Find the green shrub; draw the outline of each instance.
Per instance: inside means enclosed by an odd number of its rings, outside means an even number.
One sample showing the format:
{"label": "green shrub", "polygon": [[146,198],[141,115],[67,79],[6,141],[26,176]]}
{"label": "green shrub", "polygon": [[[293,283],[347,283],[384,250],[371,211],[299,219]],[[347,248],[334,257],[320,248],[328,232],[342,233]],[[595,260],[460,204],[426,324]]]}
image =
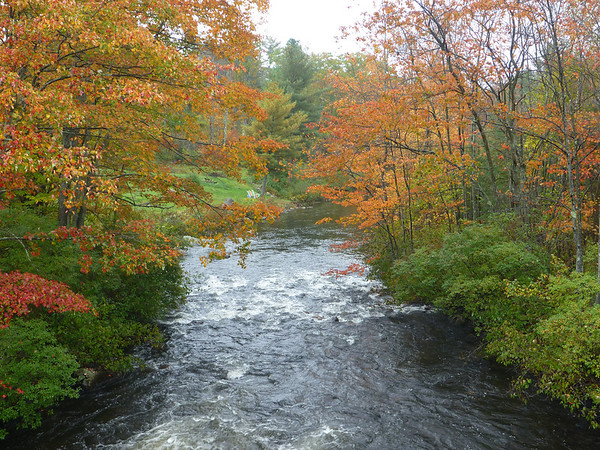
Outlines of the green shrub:
{"label": "green shrub", "polygon": [[96,270],[87,276],[81,287],[83,295],[90,299],[107,314],[120,317],[126,320],[133,320],[144,323],[150,322],[160,318],[167,312],[180,306],[185,300],[187,292],[186,283],[183,271],[177,263],[160,268],[153,268],[148,273],[129,275],[118,269],[105,273],[100,270]]}
{"label": "green shrub", "polygon": [[477,331],[483,330],[489,324],[503,321],[506,315],[510,314],[511,304],[502,300],[504,281],[496,275],[490,275],[479,279],[462,276],[455,279],[445,287],[446,294],[438,299],[435,304],[451,314],[460,315],[472,321]]}
{"label": "green shrub", "polygon": [[131,369],[139,362],[131,353],[132,349],[145,343],[156,347],[163,343],[163,339],[156,326],[151,324],[143,324],[133,321],[112,317],[101,310],[98,316],[69,313],[53,316],[49,319],[51,328],[56,335],[59,342],[66,347],[75,356],[82,367],[88,367],[106,371],[110,373],[121,373]]}
{"label": "green shrub", "polygon": [[[0,330],[0,381],[0,423],[11,422],[27,427],[38,426],[41,420],[41,413],[65,398],[76,396],[74,372],[83,367],[93,368],[113,373],[126,371],[141,362],[132,356],[133,348],[143,344],[157,346],[163,342],[163,338],[154,322],[166,313],[182,304],[187,293],[183,271],[178,264],[152,268],[146,273],[129,275],[118,268],[104,272],[96,258],[88,273],[82,273],[78,262],[82,255],[79,245],[70,241],[42,240],[25,241],[15,239],[32,232],[49,232],[56,223],[56,217],[41,215],[41,210],[34,208],[23,208],[18,210],[0,210],[0,225],[4,235],[16,238],[0,242],[0,270],[4,272],[18,271],[33,273],[48,279],[64,282],[75,292],[82,295],[91,302],[96,314],[58,313],[50,314],[42,308],[31,312],[24,318],[11,321],[10,326]],[[170,229],[174,225],[165,221],[164,228]]]}
{"label": "green shrub", "polygon": [[426,248],[420,248],[407,258],[396,261],[391,268],[391,277],[394,282],[394,296],[396,300],[402,303],[419,302],[436,302],[440,296],[444,295],[443,286],[446,277],[443,270],[440,252]]}
{"label": "green shrub", "polygon": [[93,367],[113,372],[122,372],[131,368],[138,361],[129,353],[135,346],[146,344],[154,346],[160,345],[163,339],[154,322],[170,310],[177,308],[184,302],[187,291],[183,271],[179,265],[169,265],[162,269],[156,268],[145,274],[128,275],[118,269],[104,273],[96,267],[84,277],[85,281],[79,286],[81,291],[95,306],[99,316],[75,314],[64,314],[47,317],[60,342],[76,355],[81,365],[85,367]]}
{"label": "green shrub", "polygon": [[495,299],[502,288],[502,279],[524,283],[529,283],[548,271],[548,265],[541,256],[541,251],[521,242],[514,242],[498,227],[483,225],[474,225],[458,233],[454,233],[446,236],[440,249],[436,250],[425,247],[418,249],[409,257],[396,261],[392,269],[392,275],[395,285],[395,298],[402,302],[419,301],[430,301],[455,313],[473,301],[479,303],[487,301],[480,296],[491,294]]}
{"label": "green shrub", "polygon": [[[77,390],[73,387],[77,381],[73,375],[79,366],[74,356],[68,353],[66,349],[58,344],[56,337],[52,334],[44,321],[36,319],[26,321],[16,317],[8,327],[0,330],[0,422],[17,421],[23,428],[32,428],[40,426],[43,412],[51,412],[47,409],[62,399],[77,396]],[[0,437],[5,436],[6,430],[0,430]]]}
{"label": "green shrub", "polygon": [[397,261],[392,268],[396,298],[400,301],[430,301],[448,313],[465,317],[485,336],[486,352],[503,364],[517,366],[521,373],[515,382],[516,391],[522,393],[531,386],[561,402],[572,411],[581,414],[594,427],[600,427],[600,307],[590,305],[599,288],[596,278],[590,275],[569,272],[564,264],[557,260],[544,257],[540,250],[523,242],[516,241],[497,226],[476,225],[446,237],[440,250],[422,248],[406,259]]}
{"label": "green shrub", "polygon": [[464,229],[464,231],[446,236],[440,256],[443,264],[443,270],[455,277],[461,276],[480,278],[491,275],[495,275],[503,279],[529,282],[535,279],[542,273],[547,272],[547,263],[540,257],[542,253],[540,249],[531,246],[523,242],[514,241],[498,227],[489,225],[474,225]]}
{"label": "green shrub", "polygon": [[488,344],[486,351],[501,363],[519,367],[522,374],[514,384],[518,393],[522,394],[532,384],[540,391],[558,400],[566,407],[584,417],[595,429],[600,426],[600,307],[583,307],[576,303],[567,303],[558,312],[541,321],[530,331],[521,331],[507,323],[500,328],[496,339]]}

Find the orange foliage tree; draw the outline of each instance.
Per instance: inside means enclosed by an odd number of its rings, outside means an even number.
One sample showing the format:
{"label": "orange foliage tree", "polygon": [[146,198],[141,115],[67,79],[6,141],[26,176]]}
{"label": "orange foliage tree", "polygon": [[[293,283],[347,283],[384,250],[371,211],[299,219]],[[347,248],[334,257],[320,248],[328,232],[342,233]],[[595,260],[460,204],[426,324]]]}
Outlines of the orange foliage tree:
{"label": "orange foliage tree", "polygon": [[321,151],[314,152],[306,176],[326,179],[329,183],[314,186],[322,195],[343,205],[356,207],[356,212],[346,219],[364,229],[376,229],[384,235],[393,256],[398,256],[401,251],[412,251],[414,227],[443,222],[451,228],[456,221],[454,217],[460,205],[460,185],[455,182],[463,176],[469,163],[469,156],[451,150],[452,143],[460,137],[454,133],[447,142],[448,133],[437,131],[443,145],[441,149],[435,145],[436,135],[434,117],[427,100],[413,80],[377,61],[370,61],[362,70],[352,71],[356,76],[341,73],[334,76],[333,82],[340,94],[340,99],[333,103],[321,126],[321,130],[327,137]]}
{"label": "orange foliage tree", "polygon": [[[597,124],[599,90],[598,23],[600,3],[596,0],[504,0],[496,3],[485,0],[409,0],[382,3],[378,10],[367,17],[357,29],[376,63],[352,79],[342,73],[337,76],[339,92],[349,97],[335,103],[323,130],[330,133],[326,151],[313,155],[313,176],[323,176],[335,167],[325,165],[337,155],[346,155],[337,168],[346,168],[352,183],[326,195],[362,203],[363,214],[379,226],[386,222],[384,235],[404,236],[406,216],[412,225],[434,219],[458,226],[466,220],[477,220],[482,213],[514,211],[552,246],[554,242],[564,242],[564,232],[573,236],[567,250],[573,257],[577,271],[583,271],[583,243],[595,228],[594,209],[597,205],[599,135]],[[378,179],[386,194],[374,195],[373,182]],[[380,211],[396,211],[395,215],[383,220]],[[403,191],[389,189],[400,178]],[[381,162],[378,177],[369,170]],[[401,233],[392,230],[392,222]]]}
{"label": "orange foliage tree", "polygon": [[3,208],[25,202],[56,208],[57,232],[29,239],[75,239],[87,255],[82,261],[82,271],[90,266],[92,255],[101,254],[106,267],[117,265],[132,273],[145,271],[149,267],[173,263],[180,254],[151,221],[133,219],[133,207],[164,208],[178,206],[189,211],[177,219],[187,224],[186,232],[217,249],[215,256],[223,253],[225,239],[232,238],[240,243],[241,252],[246,250],[245,240],[252,234],[254,221],[272,218],[277,210],[261,203],[223,207],[211,204],[211,197],[199,184],[173,174],[163,155],[195,167],[200,173],[217,171],[233,177],[239,176],[242,162],[264,171],[255,150],[271,144],[240,136],[235,123],[264,114],[256,104],[261,94],[234,80],[239,62],[257,50],[252,18],[255,11],[265,11],[267,0],[122,1],[68,0],[10,0],[0,3],[0,203]]}

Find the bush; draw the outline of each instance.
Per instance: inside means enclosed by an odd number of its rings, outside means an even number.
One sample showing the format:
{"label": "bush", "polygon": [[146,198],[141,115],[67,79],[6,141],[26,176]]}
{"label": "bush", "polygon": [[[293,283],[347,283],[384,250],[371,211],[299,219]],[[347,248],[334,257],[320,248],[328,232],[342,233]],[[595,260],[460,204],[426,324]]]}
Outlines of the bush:
{"label": "bush", "polygon": [[[133,347],[143,344],[159,345],[163,339],[154,321],[170,310],[182,304],[187,293],[183,271],[177,263],[161,267],[152,266],[144,273],[129,275],[117,267],[105,272],[96,260],[86,273],[82,273],[78,262],[82,255],[80,247],[70,241],[41,240],[19,241],[15,239],[0,242],[0,271],[5,272],[18,271],[32,273],[49,280],[56,280],[67,284],[73,292],[83,295],[91,304],[97,314],[59,313],[50,314],[43,308],[32,308],[29,314],[20,318],[13,318],[8,327],[0,330],[0,423],[11,422],[23,427],[34,427],[40,424],[42,413],[63,399],[76,396],[74,372],[83,367],[95,368],[115,373],[130,369],[139,362],[130,354]],[[37,215],[33,209],[0,210],[0,222],[5,235],[23,236],[28,232],[48,232],[55,219]],[[0,438],[7,432],[0,432]]]}
{"label": "bush", "polygon": [[[517,392],[522,395],[533,382],[538,390],[558,400],[566,407],[584,417],[595,429],[600,426],[600,307],[582,307],[580,304],[567,302],[558,312],[536,324],[531,331],[521,331],[507,323],[499,329],[498,338],[487,345],[487,353],[502,363],[519,367],[522,373],[514,384]],[[590,284],[589,288],[596,287]]]}
{"label": "bush", "polygon": [[129,275],[118,269],[106,273],[97,268],[85,278],[80,288],[83,295],[95,302],[95,304],[107,314],[120,317],[126,320],[133,320],[143,323],[147,323],[160,318],[168,311],[177,308],[184,302],[187,291],[185,279],[183,271],[177,263],[160,268],[154,267],[148,273]]}
{"label": "bush", "polygon": [[446,277],[443,271],[443,265],[440,252],[426,248],[420,248],[407,258],[396,261],[393,265],[391,271],[391,277],[394,281],[394,296],[396,300],[402,303],[419,302],[436,302],[440,296],[444,295],[443,285]]}
{"label": "bush", "polygon": [[147,344],[156,347],[163,343],[163,338],[155,325],[149,324],[143,324],[133,321],[116,318],[101,312],[99,317],[70,313],[58,315],[48,318],[50,327],[56,335],[59,342],[67,348],[75,356],[82,367],[93,368],[111,373],[122,373],[135,367],[140,361],[129,352],[138,345]]}
{"label": "bush", "polygon": [[394,294],[396,299],[403,302],[420,301],[429,301],[456,314],[473,302],[486,302],[481,296],[497,297],[502,288],[503,279],[520,283],[529,283],[548,271],[548,265],[541,256],[541,250],[520,242],[514,242],[499,228],[487,225],[475,225],[467,228],[462,232],[450,234],[445,237],[441,248],[437,250],[422,247],[406,258],[395,262],[391,270],[395,285]]}
{"label": "bush", "polygon": [[535,279],[542,273],[547,271],[548,265],[541,256],[543,252],[538,248],[533,247],[523,242],[514,241],[498,227],[491,225],[473,225],[458,233],[454,233],[445,237],[441,255],[443,270],[455,277],[463,276],[474,278],[481,278],[491,275],[495,275],[503,279],[529,282]]}
{"label": "bush", "polygon": [[543,257],[540,250],[523,242],[514,241],[498,227],[477,225],[446,237],[440,250],[421,248],[408,258],[396,262],[392,269],[396,298],[400,301],[431,301],[448,313],[462,316],[470,320],[478,331],[485,336],[486,352],[503,364],[517,366],[522,373],[515,382],[516,391],[522,394],[531,386],[561,402],[572,411],[581,414],[595,428],[600,427],[600,307],[590,305],[599,288],[596,278],[590,275],[569,272],[564,264],[557,260]]}
{"label": "bush", "polygon": [[[19,318],[12,321],[9,327],[0,330],[0,422],[18,421],[21,427],[38,427],[41,423],[42,413],[62,399],[76,397],[78,391],[73,387],[78,380],[73,376],[79,365],[74,357],[64,347],[60,346],[44,321],[38,319],[26,321]],[[6,430],[0,430],[0,438],[6,434]]]}
{"label": "bush", "polygon": [[187,291],[183,271],[179,265],[169,265],[162,269],[156,268],[145,274],[128,275],[118,269],[105,273],[96,268],[89,273],[80,287],[81,291],[95,306],[99,316],[71,314],[56,315],[48,319],[60,342],[76,355],[81,365],[85,367],[92,367],[113,372],[122,372],[134,366],[136,359],[131,356],[130,350],[136,346],[143,344],[158,346],[164,341],[154,322],[167,312],[179,306],[184,302]]}

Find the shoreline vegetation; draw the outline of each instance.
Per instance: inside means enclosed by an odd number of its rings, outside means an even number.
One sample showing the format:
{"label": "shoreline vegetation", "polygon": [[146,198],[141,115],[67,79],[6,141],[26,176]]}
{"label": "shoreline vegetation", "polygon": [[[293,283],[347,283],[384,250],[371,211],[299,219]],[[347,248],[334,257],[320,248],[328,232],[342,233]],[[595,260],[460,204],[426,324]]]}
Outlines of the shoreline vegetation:
{"label": "shoreline vegetation", "polygon": [[431,304],[444,314],[460,323],[469,323],[480,338],[482,355],[514,370],[513,393],[526,402],[529,396],[542,394],[558,402],[573,413],[585,419],[591,428],[600,428],[600,306],[595,303],[598,286],[595,274],[570,271],[566,264],[533,241],[513,215],[496,215],[485,221],[467,226],[461,231],[445,235],[439,240],[418,246],[411,255],[393,260],[373,262],[373,275],[381,279],[398,304],[417,303]]}

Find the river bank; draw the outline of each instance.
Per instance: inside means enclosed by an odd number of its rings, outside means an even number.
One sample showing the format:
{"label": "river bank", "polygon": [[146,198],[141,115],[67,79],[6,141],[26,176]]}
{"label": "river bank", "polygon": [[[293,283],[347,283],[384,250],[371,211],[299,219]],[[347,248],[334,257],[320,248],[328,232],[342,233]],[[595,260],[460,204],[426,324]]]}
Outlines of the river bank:
{"label": "river bank", "polygon": [[[600,424],[600,308],[594,301],[598,288],[597,279],[592,275],[570,271],[565,263],[531,242],[515,238],[515,225],[509,223],[504,226],[491,222],[487,224],[473,224],[458,232],[446,235],[441,244],[418,247],[414,253],[394,261],[387,272],[386,282],[397,302],[429,301],[446,314],[471,323],[482,340],[482,354],[512,368],[515,373],[511,390],[525,400],[538,393],[558,401],[569,411],[586,419],[590,427],[597,428]],[[511,235],[506,229],[514,230]]]}

